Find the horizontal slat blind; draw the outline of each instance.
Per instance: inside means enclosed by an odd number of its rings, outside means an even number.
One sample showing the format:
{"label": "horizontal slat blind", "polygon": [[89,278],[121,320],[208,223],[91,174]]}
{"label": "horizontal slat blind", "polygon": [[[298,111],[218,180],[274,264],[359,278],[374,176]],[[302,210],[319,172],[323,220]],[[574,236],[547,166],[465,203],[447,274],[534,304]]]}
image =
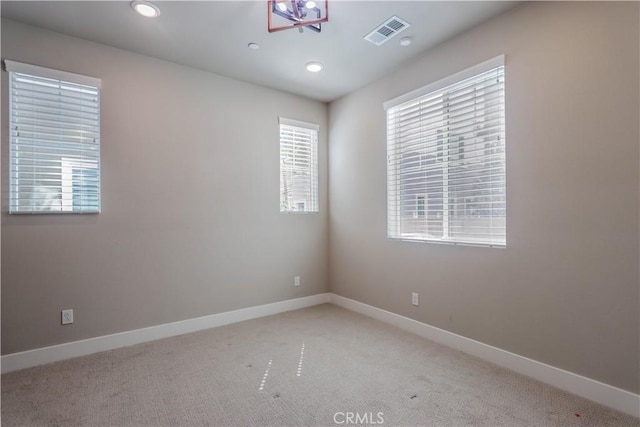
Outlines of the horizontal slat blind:
{"label": "horizontal slat blind", "polygon": [[388,234],[389,238],[498,246],[506,246],[506,194],[504,84],[504,65],[499,65],[387,109],[388,199]]}
{"label": "horizontal slat blind", "polygon": [[280,119],[280,212],[318,212],[318,165],[317,154],[318,130],[316,125],[284,119]]}
{"label": "horizontal slat blind", "polygon": [[18,72],[10,71],[10,213],[98,213],[100,208],[100,87]]}

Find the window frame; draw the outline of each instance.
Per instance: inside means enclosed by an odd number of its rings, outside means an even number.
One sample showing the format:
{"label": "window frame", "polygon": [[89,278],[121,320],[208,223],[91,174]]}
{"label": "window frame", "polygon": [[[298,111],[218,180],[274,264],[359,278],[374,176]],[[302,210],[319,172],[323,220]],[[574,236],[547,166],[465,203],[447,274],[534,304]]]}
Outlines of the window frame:
{"label": "window frame", "polygon": [[[493,58],[432,83],[385,102],[383,106],[386,112],[387,140],[387,238],[397,240],[475,246],[505,248],[507,243],[506,198],[506,126],[504,66],[505,60],[504,54]],[[490,230],[489,236],[483,239],[475,239],[463,234],[457,236],[448,229],[458,217],[456,213],[460,207],[456,203],[450,204],[448,198],[452,195],[449,189],[450,181],[448,175],[449,167],[444,167],[440,181],[442,186],[440,206],[437,217],[442,216],[442,237],[430,236],[426,227],[424,232],[403,232],[403,198],[409,197],[409,191],[402,189],[402,182],[413,178],[402,178],[403,161],[415,162],[419,159],[404,159],[400,152],[403,142],[398,140],[397,122],[392,125],[392,117],[397,121],[399,116],[393,116],[396,107],[403,108],[433,99],[442,98],[439,104],[442,112],[442,123],[449,123],[445,118],[449,113],[447,102],[444,98],[461,82],[501,68],[503,79],[500,86],[502,93],[501,119],[503,125],[498,137],[501,141],[502,169],[503,209],[503,225],[496,227],[491,222],[495,218],[500,218],[500,214],[488,216],[492,225],[482,230]],[[447,124],[446,133],[434,125],[427,128],[436,132],[435,144],[419,143],[418,147],[430,147],[434,152],[427,161],[421,158],[430,156],[421,155],[418,170],[425,171],[429,168],[421,169],[424,162],[450,162],[453,155],[458,155],[458,163],[463,163],[465,158],[464,151],[452,152],[455,148],[459,148],[461,144],[454,146],[455,141],[450,138]],[[424,196],[423,192],[432,181],[424,177],[426,184],[414,190],[413,202],[417,208],[412,217],[418,220],[418,196]],[[428,197],[424,198],[424,208],[427,216],[430,209]],[[462,208],[467,210],[467,199],[465,195]],[[501,230],[504,234],[492,235],[494,230]],[[451,206],[455,207],[453,217],[449,219],[451,212]],[[485,166],[481,173],[485,173],[490,166]],[[439,142],[441,132],[444,145]],[[420,111],[420,121],[424,117]],[[442,156],[443,148],[447,155]],[[483,106],[483,115],[487,113]],[[489,158],[493,155],[484,154]]]}
{"label": "window frame", "polygon": [[[285,118],[279,116],[279,151],[280,155],[279,174],[280,183],[279,188],[280,213],[287,214],[315,214],[319,213],[319,161],[318,157],[319,131],[320,128],[318,124]],[[283,202],[284,191],[283,189],[284,173],[282,160],[283,160],[282,150],[285,142],[282,137],[283,127],[291,129],[293,131],[298,130],[303,133],[310,132],[312,136],[309,143],[309,148],[310,156],[308,172],[310,176],[310,186],[308,199],[297,195],[290,195],[290,205],[288,209],[284,207]],[[304,203],[304,211],[298,211],[299,203]]]}
{"label": "window frame", "polygon": [[[4,63],[5,69],[9,74],[9,150],[9,197],[8,210],[10,214],[25,214],[29,215],[38,214],[97,214],[101,212],[101,150],[100,146],[101,132],[101,112],[100,108],[102,79],[5,59]],[[76,143],[75,147],[60,153],[59,182],[59,189],[52,193],[57,197],[49,207],[54,206],[59,209],[40,209],[35,205],[24,207],[19,206],[20,195],[26,190],[20,191],[16,176],[17,166],[14,162],[17,158],[15,151],[21,143],[17,141],[13,131],[16,126],[13,113],[16,106],[13,87],[14,74],[27,76],[39,80],[49,80],[60,85],[73,85],[79,90],[81,85],[95,91],[95,119],[89,119],[95,123],[96,135],[92,151],[98,155],[88,156],[83,155],[70,157],[74,151],[82,152],[85,148],[79,149],[85,142]],[[76,178],[80,171],[80,183],[84,178],[86,171],[90,171],[88,175],[95,181],[96,191],[77,193],[78,182]],[[81,203],[79,209],[75,209],[75,200],[98,197],[94,207],[91,203],[84,210]],[[40,140],[34,137],[33,142],[35,156],[47,151]],[[27,188],[34,192],[37,184],[30,184]],[[71,119],[78,120],[80,114],[73,114]],[[53,185],[57,188],[57,183]]]}

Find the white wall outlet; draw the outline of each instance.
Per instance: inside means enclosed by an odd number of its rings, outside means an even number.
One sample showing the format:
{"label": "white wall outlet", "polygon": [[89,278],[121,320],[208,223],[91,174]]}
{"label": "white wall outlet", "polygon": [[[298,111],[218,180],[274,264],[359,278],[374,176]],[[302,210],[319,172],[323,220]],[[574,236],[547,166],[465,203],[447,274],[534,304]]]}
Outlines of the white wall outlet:
{"label": "white wall outlet", "polygon": [[62,325],[71,324],[75,321],[74,320],[73,309],[68,309],[66,310],[62,310]]}
{"label": "white wall outlet", "polygon": [[417,293],[412,293],[412,305],[415,306],[419,306],[419,294]]}
{"label": "white wall outlet", "polygon": [[295,276],[294,279],[294,286],[298,287],[299,285],[300,287],[300,276]]}

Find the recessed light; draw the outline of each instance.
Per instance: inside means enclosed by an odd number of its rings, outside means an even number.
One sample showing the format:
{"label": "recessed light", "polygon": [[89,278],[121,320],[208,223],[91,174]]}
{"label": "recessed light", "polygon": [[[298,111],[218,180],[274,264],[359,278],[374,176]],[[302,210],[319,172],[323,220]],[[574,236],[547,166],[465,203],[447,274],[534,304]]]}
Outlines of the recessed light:
{"label": "recessed light", "polygon": [[285,2],[283,2],[285,1],[277,3],[277,5],[278,9],[283,12],[287,11],[287,6]]}
{"label": "recessed light", "polygon": [[408,46],[412,44],[412,38],[410,37],[404,37],[400,39],[400,45],[403,46]]}
{"label": "recessed light", "polygon": [[253,42],[248,44],[248,47],[253,50],[257,50],[261,47],[256,43],[253,43]]}
{"label": "recessed light", "polygon": [[305,3],[305,7],[308,9],[312,9],[316,7],[316,2],[314,1],[308,1]]}
{"label": "recessed light", "polygon": [[317,62],[310,62],[306,64],[306,69],[311,72],[315,73],[321,71],[323,67],[323,66],[321,63]]}
{"label": "recessed light", "polygon": [[131,4],[132,8],[139,14],[145,17],[153,18],[160,16],[160,9],[155,5],[147,1],[143,0],[134,0]]}

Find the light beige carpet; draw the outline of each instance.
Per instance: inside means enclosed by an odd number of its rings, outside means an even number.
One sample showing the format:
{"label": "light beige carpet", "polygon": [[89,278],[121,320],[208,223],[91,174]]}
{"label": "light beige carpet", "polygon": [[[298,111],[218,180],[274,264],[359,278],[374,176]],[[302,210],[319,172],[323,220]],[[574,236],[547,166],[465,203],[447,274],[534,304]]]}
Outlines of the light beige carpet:
{"label": "light beige carpet", "polygon": [[2,425],[101,426],[263,426],[368,425],[485,426],[551,425],[564,426],[640,426],[639,420],[410,334],[382,323],[331,305],[322,305],[200,332],[101,353],[2,375]]}

